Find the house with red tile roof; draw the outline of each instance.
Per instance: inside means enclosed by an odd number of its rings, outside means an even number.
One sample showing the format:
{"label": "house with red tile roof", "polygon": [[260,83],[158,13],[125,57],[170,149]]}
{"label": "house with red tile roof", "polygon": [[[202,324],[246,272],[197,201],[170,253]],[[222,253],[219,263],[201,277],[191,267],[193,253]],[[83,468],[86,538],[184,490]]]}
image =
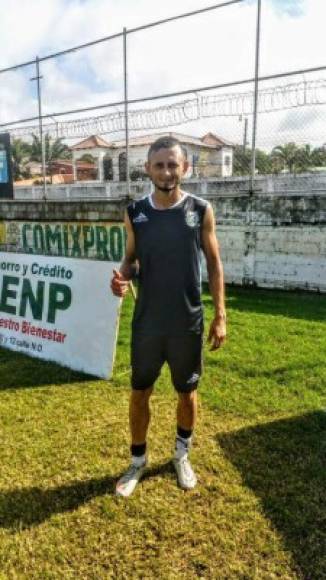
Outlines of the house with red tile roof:
{"label": "house with red tile roof", "polygon": [[[147,158],[147,152],[149,147],[157,138],[167,135],[178,139],[186,149],[190,166],[185,178],[198,177],[202,178],[227,177],[232,176],[233,164],[233,154],[234,144],[210,132],[200,138],[174,132],[161,133],[129,138],[129,163],[130,179],[145,179],[144,165]],[[78,162],[87,160],[90,164],[92,158],[96,169],[96,180],[101,182],[106,181],[126,181],[126,149],[124,140],[110,142],[97,135],[93,135],[72,146],[73,160],[73,169],[74,181],[78,181]]]}

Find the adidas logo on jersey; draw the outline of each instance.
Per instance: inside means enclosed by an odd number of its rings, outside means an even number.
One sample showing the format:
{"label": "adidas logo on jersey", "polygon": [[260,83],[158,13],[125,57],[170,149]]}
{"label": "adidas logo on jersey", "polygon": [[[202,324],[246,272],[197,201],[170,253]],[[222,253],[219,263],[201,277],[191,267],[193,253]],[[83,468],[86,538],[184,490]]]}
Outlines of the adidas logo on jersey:
{"label": "adidas logo on jersey", "polygon": [[149,221],[147,216],[141,212],[133,219],[133,223],[138,223],[145,222]]}

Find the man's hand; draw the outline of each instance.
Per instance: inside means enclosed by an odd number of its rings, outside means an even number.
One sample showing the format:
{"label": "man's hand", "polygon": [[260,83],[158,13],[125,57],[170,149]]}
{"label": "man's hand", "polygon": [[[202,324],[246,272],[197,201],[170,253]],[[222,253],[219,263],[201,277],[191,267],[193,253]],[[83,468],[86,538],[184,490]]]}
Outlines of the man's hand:
{"label": "man's hand", "polygon": [[126,280],[121,273],[116,270],[113,270],[113,276],[111,280],[111,289],[113,294],[118,297],[123,297],[127,294],[129,287],[129,280]]}
{"label": "man's hand", "polygon": [[211,351],[218,349],[222,345],[225,340],[226,336],[226,321],[225,316],[221,317],[215,317],[211,323],[209,332],[207,342],[211,344]]}

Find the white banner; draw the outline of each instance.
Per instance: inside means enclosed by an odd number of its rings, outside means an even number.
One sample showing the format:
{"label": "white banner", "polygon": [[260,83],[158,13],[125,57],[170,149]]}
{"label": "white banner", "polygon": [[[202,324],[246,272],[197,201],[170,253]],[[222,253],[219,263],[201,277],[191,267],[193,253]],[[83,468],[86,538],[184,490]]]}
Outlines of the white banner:
{"label": "white banner", "polygon": [[0,252],[0,345],[4,347],[46,360],[52,360],[70,368],[104,378],[109,378],[112,372],[118,326],[120,299],[113,296],[109,287],[113,269],[119,267],[119,263],[100,261]]}

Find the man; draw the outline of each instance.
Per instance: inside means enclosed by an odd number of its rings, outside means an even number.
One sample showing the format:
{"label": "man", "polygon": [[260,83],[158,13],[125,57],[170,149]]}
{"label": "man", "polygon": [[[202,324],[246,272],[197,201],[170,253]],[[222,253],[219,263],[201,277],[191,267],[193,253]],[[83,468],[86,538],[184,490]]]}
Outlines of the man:
{"label": "man", "polygon": [[128,497],[134,490],[146,467],[146,439],[150,416],[149,399],[164,362],[169,364],[173,384],[178,394],[176,447],[173,461],[179,484],[184,489],[192,489],[198,482],[188,457],[197,411],[197,387],[201,373],[202,361],[203,315],[200,293],[201,289],[200,252],[201,248],[206,258],[209,284],[215,308],[215,316],[210,326],[208,337],[212,350],[218,349],[226,337],[226,325],[223,272],[215,232],[215,221],[211,206],[205,201],[181,190],[180,183],[189,166],[184,149],[178,141],[171,137],[161,137],[150,146],[146,170],[154,185],[154,193],[129,205],[125,216],[125,225],[127,232],[126,255],[119,272],[115,271],[111,283],[113,294],[122,297],[126,295],[130,281],[138,270],[139,287],[133,318],[131,348],[132,386],[129,411],[131,438],[131,465],[117,483],[116,494]]}

